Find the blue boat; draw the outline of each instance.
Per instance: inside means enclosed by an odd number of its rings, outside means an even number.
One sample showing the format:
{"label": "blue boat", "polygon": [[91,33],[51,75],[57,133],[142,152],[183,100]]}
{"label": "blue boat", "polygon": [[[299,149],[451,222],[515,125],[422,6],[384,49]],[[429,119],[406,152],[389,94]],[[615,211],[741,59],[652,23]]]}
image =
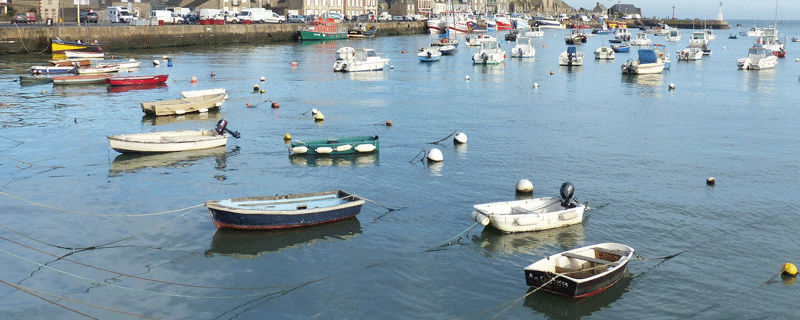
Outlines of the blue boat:
{"label": "blue boat", "polygon": [[624,43],[617,46],[613,45],[611,45],[612,49],[617,53],[622,52],[630,52],[630,45],[626,43]]}
{"label": "blue boat", "polygon": [[259,230],[299,227],[307,226],[330,222],[355,216],[359,213],[365,201],[364,199],[341,190],[312,193],[226,199],[205,202],[205,206],[209,209],[214,225],[220,229]]}

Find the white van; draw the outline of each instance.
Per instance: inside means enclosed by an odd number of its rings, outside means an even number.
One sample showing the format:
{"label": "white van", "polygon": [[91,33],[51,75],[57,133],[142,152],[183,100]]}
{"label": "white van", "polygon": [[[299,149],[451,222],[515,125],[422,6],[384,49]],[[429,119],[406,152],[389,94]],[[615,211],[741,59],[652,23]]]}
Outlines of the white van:
{"label": "white van", "polygon": [[123,23],[130,22],[133,18],[133,17],[127,8],[118,6],[107,7],[107,12],[108,20],[112,23]]}
{"label": "white van", "polygon": [[267,10],[263,8],[244,8],[241,13],[237,17],[242,21],[246,20],[250,20],[254,23],[281,23],[285,22],[285,17],[279,15],[270,10]]}
{"label": "white van", "polygon": [[152,10],[151,13],[151,19],[155,20],[164,21],[165,24],[169,23],[174,25],[183,23],[184,19],[177,14],[173,12],[165,10]]}
{"label": "white van", "polygon": [[200,9],[199,16],[198,20],[207,20],[216,19],[217,16],[222,17],[222,10],[218,9]]}

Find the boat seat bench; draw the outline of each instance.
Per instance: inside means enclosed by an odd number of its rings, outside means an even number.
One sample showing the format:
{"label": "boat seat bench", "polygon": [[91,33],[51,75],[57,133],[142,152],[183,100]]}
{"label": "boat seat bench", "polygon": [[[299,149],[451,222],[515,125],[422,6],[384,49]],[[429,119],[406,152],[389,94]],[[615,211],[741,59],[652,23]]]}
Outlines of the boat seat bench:
{"label": "boat seat bench", "polygon": [[600,264],[607,264],[614,263],[614,261],[611,261],[594,258],[569,252],[565,252],[561,254],[561,255],[565,257],[577,259],[595,263]]}

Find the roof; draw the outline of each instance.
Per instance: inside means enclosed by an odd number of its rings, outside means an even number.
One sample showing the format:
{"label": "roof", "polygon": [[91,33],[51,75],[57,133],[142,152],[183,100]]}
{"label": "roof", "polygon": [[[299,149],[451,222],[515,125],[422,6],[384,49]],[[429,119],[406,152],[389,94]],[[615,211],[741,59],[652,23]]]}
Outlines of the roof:
{"label": "roof", "polygon": [[634,6],[635,5],[629,4],[616,4],[609,8],[610,11],[615,12],[621,13],[632,14],[638,13],[641,14],[641,9]]}

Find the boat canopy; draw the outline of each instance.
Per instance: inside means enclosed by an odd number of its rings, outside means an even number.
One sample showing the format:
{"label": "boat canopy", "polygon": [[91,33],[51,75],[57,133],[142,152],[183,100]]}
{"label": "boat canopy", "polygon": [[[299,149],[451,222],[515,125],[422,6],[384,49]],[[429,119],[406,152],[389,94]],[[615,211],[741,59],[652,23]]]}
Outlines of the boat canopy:
{"label": "boat canopy", "polygon": [[569,46],[567,50],[567,53],[570,54],[575,54],[577,51],[575,46]]}
{"label": "boat canopy", "polygon": [[641,63],[653,63],[657,62],[658,56],[653,49],[642,49],[638,51],[639,61]]}

